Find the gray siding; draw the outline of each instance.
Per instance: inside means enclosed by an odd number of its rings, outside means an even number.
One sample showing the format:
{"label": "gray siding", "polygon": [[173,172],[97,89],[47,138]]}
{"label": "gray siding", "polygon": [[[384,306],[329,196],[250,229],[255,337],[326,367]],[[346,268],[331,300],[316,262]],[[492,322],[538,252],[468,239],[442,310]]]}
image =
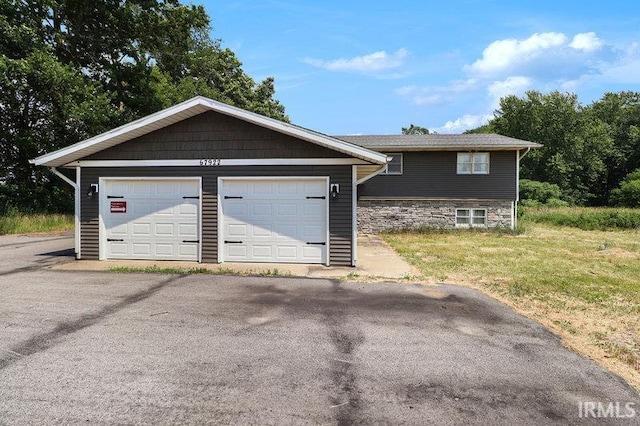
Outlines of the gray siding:
{"label": "gray siding", "polygon": [[226,159],[269,158],[347,158],[347,155],[322,147],[318,145],[251,124],[235,118],[209,111],[148,134],[99,152],[85,158],[83,160],[148,160],[179,159],[220,158]]}
{"label": "gray siding", "polygon": [[490,156],[490,173],[486,175],[457,175],[457,152],[403,152],[403,175],[380,175],[369,180],[359,187],[359,196],[374,197],[400,197],[466,199],[482,199],[515,200],[517,195],[516,180],[516,172],[517,164],[515,151],[491,151]]}
{"label": "gray siding", "polygon": [[[217,177],[222,176],[228,177],[235,176],[270,176],[274,177],[287,176],[329,176],[331,183],[340,183],[340,196],[329,201],[330,265],[351,265],[352,247],[352,210],[351,197],[352,167],[347,166],[252,166],[250,167],[157,167],[135,168],[131,167],[115,168],[83,168],[81,176],[81,188],[88,188],[90,184],[97,183],[99,177],[202,177],[202,262],[217,263]],[[83,259],[98,259],[99,255],[98,196],[90,199],[84,195],[81,200],[81,254]]]}

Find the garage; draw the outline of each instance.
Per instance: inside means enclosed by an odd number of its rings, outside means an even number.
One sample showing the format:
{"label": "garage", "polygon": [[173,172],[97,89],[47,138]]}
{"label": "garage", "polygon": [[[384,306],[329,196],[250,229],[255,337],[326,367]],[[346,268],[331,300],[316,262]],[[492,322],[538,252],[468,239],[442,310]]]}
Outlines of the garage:
{"label": "garage", "polygon": [[74,188],[75,232],[75,253],[78,260],[126,259],[159,261],[170,260],[210,263],[237,262],[260,263],[303,263],[333,266],[355,266],[357,253],[357,185],[385,168],[387,155],[323,134],[203,97],[197,97],[31,160],[33,165],[44,166]]}
{"label": "garage", "polygon": [[324,264],[328,262],[329,241],[328,230],[328,196],[329,178],[311,177],[273,178],[265,177],[255,178],[219,178],[219,229],[221,229],[219,245],[221,249],[219,253],[221,262],[311,263]]}
{"label": "garage", "polygon": [[192,178],[179,179],[112,178],[100,180],[100,195],[101,241],[101,259],[175,260],[198,261],[200,252],[199,223],[200,201],[200,180]]}

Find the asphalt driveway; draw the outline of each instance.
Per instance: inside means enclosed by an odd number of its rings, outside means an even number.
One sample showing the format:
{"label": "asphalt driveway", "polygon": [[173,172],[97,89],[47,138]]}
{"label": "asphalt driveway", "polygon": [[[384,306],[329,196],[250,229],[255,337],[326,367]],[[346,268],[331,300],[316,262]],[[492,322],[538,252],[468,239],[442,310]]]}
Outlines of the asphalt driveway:
{"label": "asphalt driveway", "polygon": [[[51,271],[45,268],[70,254],[71,238],[0,237],[0,424],[82,423],[87,424],[139,423],[148,424],[202,423],[305,424],[399,423],[412,424],[640,424],[640,402],[637,393],[620,378],[563,348],[558,339],[543,327],[514,313],[511,309],[470,289],[454,286],[342,283],[337,281],[282,278],[91,273]],[[580,408],[590,403],[618,403],[617,415],[630,415],[629,406],[639,414],[631,418],[581,419]]]}

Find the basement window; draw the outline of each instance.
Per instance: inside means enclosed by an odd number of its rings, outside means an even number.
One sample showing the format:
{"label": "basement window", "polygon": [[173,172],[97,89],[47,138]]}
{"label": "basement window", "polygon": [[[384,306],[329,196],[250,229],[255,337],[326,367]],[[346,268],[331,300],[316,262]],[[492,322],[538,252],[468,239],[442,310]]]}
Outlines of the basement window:
{"label": "basement window", "polygon": [[489,174],[489,152],[481,152],[479,153],[457,153],[457,174]]}
{"label": "basement window", "polygon": [[487,216],[486,209],[456,209],[456,227],[487,227]]}
{"label": "basement window", "polygon": [[387,156],[392,157],[390,162],[386,164],[388,169],[380,174],[393,175],[402,175],[403,171],[403,153],[386,153]]}

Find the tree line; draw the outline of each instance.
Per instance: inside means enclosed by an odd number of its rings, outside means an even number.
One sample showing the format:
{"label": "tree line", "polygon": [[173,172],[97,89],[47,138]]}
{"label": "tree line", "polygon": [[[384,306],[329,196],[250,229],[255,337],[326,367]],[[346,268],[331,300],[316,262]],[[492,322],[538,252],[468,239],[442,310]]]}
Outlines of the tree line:
{"label": "tree line", "polygon": [[69,189],[46,169],[32,167],[27,160],[95,135],[198,95],[202,95],[274,118],[288,121],[283,105],[274,96],[274,80],[270,77],[258,83],[244,72],[241,63],[233,52],[211,37],[211,20],[202,6],[184,5],[174,0],[0,0],[0,215],[10,209],[51,212],[68,211],[72,206]]}
{"label": "tree line", "polygon": [[493,133],[544,144],[543,148],[531,151],[521,162],[521,176],[524,184],[523,195],[535,198],[537,194],[545,194],[536,201],[552,199],[575,205],[599,206],[616,205],[640,207],[640,93],[628,91],[604,94],[602,98],[587,105],[580,104],[576,94],[555,91],[545,94],[535,91],[529,91],[522,97],[511,95],[501,99],[499,108],[487,125],[469,131],[469,133]]}

